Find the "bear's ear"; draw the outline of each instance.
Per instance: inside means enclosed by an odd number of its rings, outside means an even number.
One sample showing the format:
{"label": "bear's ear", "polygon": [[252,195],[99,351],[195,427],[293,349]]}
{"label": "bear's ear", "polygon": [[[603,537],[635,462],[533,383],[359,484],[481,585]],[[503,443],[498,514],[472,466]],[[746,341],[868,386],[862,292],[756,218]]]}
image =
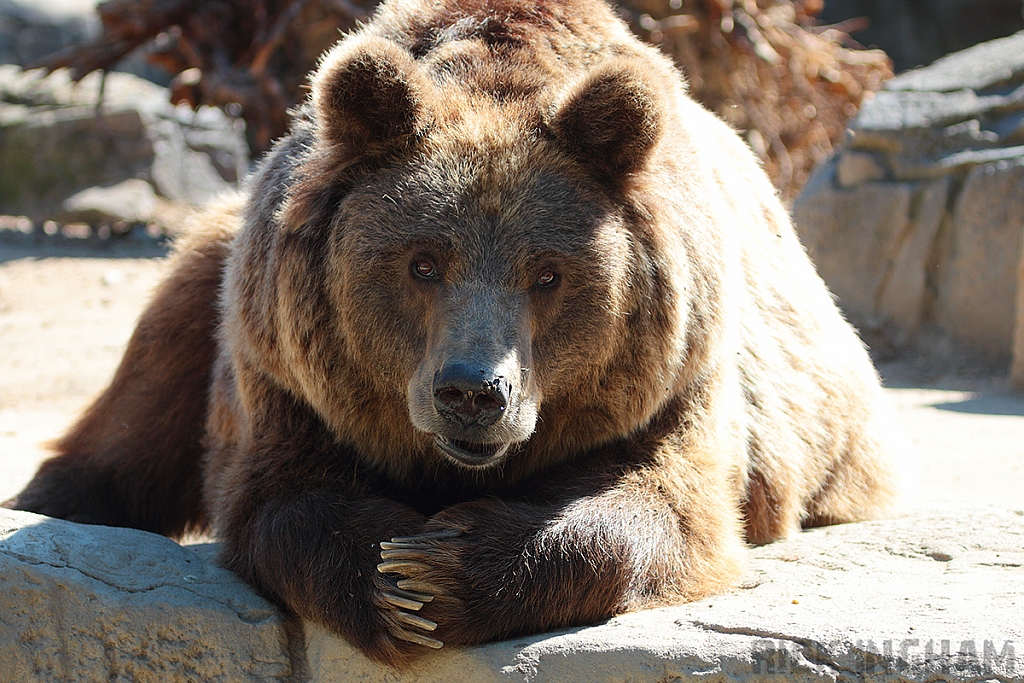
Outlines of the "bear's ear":
{"label": "bear's ear", "polygon": [[343,40],[325,56],[312,82],[312,97],[321,136],[329,142],[338,144],[345,155],[351,157],[375,154],[401,145],[423,130],[430,122],[433,85],[408,51],[388,40],[364,35]]}
{"label": "bear's ear", "polygon": [[582,163],[613,182],[639,170],[644,166],[660,134],[662,126],[660,104],[656,89],[644,74],[640,64],[627,59],[620,59],[602,65],[592,70],[582,79],[568,88],[555,103],[547,124],[562,145]]}

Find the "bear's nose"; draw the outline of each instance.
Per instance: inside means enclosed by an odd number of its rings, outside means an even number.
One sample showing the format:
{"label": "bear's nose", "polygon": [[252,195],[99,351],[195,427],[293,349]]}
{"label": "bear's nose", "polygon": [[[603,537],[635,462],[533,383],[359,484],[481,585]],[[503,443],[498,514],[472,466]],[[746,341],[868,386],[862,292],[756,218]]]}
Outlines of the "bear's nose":
{"label": "bear's nose", "polygon": [[435,376],[433,384],[433,399],[436,410],[442,415],[450,418],[454,417],[466,426],[488,426],[500,420],[509,403],[511,384],[504,378],[472,364],[456,362],[445,365]]}

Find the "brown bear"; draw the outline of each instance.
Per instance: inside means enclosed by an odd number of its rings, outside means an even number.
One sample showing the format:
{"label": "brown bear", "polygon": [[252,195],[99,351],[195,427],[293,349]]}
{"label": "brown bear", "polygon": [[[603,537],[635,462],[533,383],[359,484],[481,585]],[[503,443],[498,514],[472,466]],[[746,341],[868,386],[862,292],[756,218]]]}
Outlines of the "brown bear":
{"label": "brown bear", "polygon": [[10,506],[79,521],[136,527],[175,536],[191,529],[211,528],[222,543],[222,562],[287,610],[337,631],[377,661],[397,665],[442,643],[460,645],[597,621],[628,610],[692,600],[730,587],[740,572],[746,542],[762,544],[804,527],[879,515],[894,494],[877,376],[858,338],[841,316],[798,242],[788,216],[753,155],[732,130],[687,97],[681,77],[660,53],[636,40],[601,0],[388,0],[371,21],[326,54],[291,131],[264,160],[244,195],[211,208],[179,247],[169,276],[142,317],[112,384],[56,447],[57,453]]}

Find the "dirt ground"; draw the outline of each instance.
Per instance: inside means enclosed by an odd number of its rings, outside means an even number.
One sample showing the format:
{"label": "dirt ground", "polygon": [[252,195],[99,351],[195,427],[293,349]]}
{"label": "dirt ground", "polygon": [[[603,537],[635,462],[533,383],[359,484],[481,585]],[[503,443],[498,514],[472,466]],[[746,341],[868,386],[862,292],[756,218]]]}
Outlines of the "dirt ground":
{"label": "dirt ground", "polygon": [[[12,496],[25,484],[46,452],[43,442],[58,436],[112,375],[141,308],[164,271],[164,248],[145,238],[97,242],[52,237],[38,244],[32,237],[9,233],[0,240],[0,501]],[[947,361],[906,357],[880,366],[896,414],[917,454],[909,473],[919,489],[915,504],[997,503],[1019,508],[1024,505],[1024,397],[1010,393],[998,368],[983,371]]]}

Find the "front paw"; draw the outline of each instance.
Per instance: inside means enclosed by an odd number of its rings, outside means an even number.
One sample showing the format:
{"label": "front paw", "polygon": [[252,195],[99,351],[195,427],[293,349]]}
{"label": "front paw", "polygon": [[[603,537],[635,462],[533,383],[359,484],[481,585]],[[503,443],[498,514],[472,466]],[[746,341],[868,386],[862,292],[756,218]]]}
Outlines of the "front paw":
{"label": "front paw", "polygon": [[450,564],[450,552],[446,552],[444,542],[460,536],[460,531],[449,529],[405,537],[396,537],[380,543],[382,561],[376,568],[388,581],[387,587],[379,591],[377,602],[387,621],[389,635],[397,640],[438,650],[444,643],[435,636],[443,634],[462,613],[462,603],[451,592],[451,578],[444,569]]}

